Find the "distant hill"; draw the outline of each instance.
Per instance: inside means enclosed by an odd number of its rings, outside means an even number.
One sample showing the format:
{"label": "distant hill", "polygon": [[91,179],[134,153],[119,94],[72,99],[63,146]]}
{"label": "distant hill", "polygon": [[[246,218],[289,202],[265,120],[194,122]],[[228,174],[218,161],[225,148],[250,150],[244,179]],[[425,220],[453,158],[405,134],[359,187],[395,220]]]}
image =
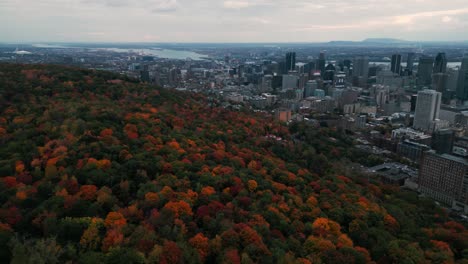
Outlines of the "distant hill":
{"label": "distant hill", "polygon": [[364,43],[379,43],[383,44],[396,43],[408,43],[408,41],[398,39],[388,38],[369,38],[362,41]]}
{"label": "distant hill", "polygon": [[412,45],[415,43],[403,40],[388,38],[370,38],[362,41],[331,41],[327,43],[327,45],[342,46],[364,46],[362,47],[369,46],[382,46],[403,45]]}
{"label": "distant hill", "polygon": [[0,64],[0,263],[140,263],[335,263],[467,263],[468,232],[462,224],[451,221],[446,212],[432,201],[396,187],[381,184],[378,180],[354,171],[355,162],[369,165],[381,162],[381,158],[355,149],[352,137],[336,129],[295,122],[290,126],[276,122],[270,115],[251,112],[247,109],[235,112],[220,107],[218,102],[209,100],[203,96],[163,89],[109,72],[45,65]]}

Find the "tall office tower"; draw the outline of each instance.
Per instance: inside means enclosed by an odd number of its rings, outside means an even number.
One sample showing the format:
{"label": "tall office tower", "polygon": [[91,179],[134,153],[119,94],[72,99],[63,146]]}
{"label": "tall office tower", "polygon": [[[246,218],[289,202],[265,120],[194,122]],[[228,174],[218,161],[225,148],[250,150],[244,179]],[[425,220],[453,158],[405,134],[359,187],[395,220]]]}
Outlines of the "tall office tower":
{"label": "tall office tower", "polygon": [[303,63],[296,63],[295,68],[294,70],[300,74],[306,73],[305,72],[305,65],[307,64]]}
{"label": "tall office tower", "polygon": [[143,82],[147,82],[148,84],[151,80],[149,71],[149,67],[148,65],[144,65],[143,69],[144,70],[140,71],[140,80]]}
{"label": "tall office tower", "polygon": [[414,112],[416,108],[417,100],[417,95],[411,95],[411,100],[410,98],[411,106],[411,112]]}
{"label": "tall office tower", "polygon": [[177,68],[172,68],[169,73],[169,82],[171,82],[171,84],[175,84],[181,81],[182,77],[182,73],[181,69]]}
{"label": "tall office tower", "polygon": [[457,96],[460,100],[464,101],[468,100],[468,57],[464,57],[462,61],[461,67],[458,74],[457,91]]}
{"label": "tall office tower", "polygon": [[344,67],[347,67],[348,69],[351,68],[352,64],[352,61],[348,59],[346,59],[343,61]]}
{"label": "tall office tower", "polygon": [[419,172],[419,188],[422,193],[444,204],[462,211],[468,214],[468,164],[466,160],[451,155],[445,154],[440,155],[432,151],[426,152],[423,157]]}
{"label": "tall office tower", "polygon": [[273,76],[271,75],[265,75],[262,77],[261,90],[263,92],[268,92],[272,91],[273,87]]}
{"label": "tall office tower", "polygon": [[432,76],[432,89],[437,91],[443,93],[446,91],[447,91],[447,86],[449,75],[446,73],[434,73]]}
{"label": "tall office tower", "polygon": [[401,73],[401,64],[402,56],[399,54],[394,54],[393,56],[392,54],[391,65],[391,71],[396,74],[400,75]]}
{"label": "tall office tower", "polygon": [[149,83],[151,79],[150,80],[150,76],[149,71],[145,70],[141,71],[140,72],[140,80],[143,82]]}
{"label": "tall office tower", "polygon": [[449,75],[446,73],[434,73],[432,76],[432,89],[437,91],[438,92],[442,93],[444,100],[445,101],[449,101],[451,92],[449,92],[447,87]]}
{"label": "tall office tower", "polygon": [[244,76],[244,74],[246,70],[245,67],[245,65],[239,65],[237,70],[239,78],[245,77]]}
{"label": "tall office tower", "polygon": [[274,90],[278,90],[282,89],[283,75],[274,75],[272,81],[272,89]]}
{"label": "tall office tower", "polygon": [[447,63],[446,54],[444,53],[438,53],[438,54],[435,59],[433,70],[433,73],[445,73],[447,69]]}
{"label": "tall office tower", "polygon": [[278,64],[278,71],[279,69],[278,73],[281,74],[287,74],[288,70],[286,64],[286,62],[284,61],[280,61]]}
{"label": "tall office tower", "polygon": [[422,57],[419,59],[418,72],[417,74],[418,78],[418,84],[422,86],[426,86],[428,87],[430,86],[432,81],[432,77],[433,63],[434,61],[432,57],[424,56],[426,57]]}
{"label": "tall office tower", "polygon": [[298,87],[298,85],[299,77],[295,75],[287,74],[289,75],[283,75],[282,84],[282,89],[283,91],[289,89],[297,89]]}
{"label": "tall office tower", "polygon": [[337,88],[342,89],[346,87],[346,74],[343,72],[337,72],[335,75],[335,88]]}
{"label": "tall office tower", "polygon": [[322,76],[325,74],[325,62],[326,64],[325,53],[323,52],[321,52],[319,56],[319,58],[317,62],[317,70],[319,70]]}
{"label": "tall office tower", "polygon": [[326,81],[333,81],[334,79],[336,69],[334,65],[330,63],[326,66],[325,71],[324,75],[323,73],[324,78],[322,78]]}
{"label": "tall office tower", "polygon": [[296,62],[296,53],[294,52],[288,52],[286,55],[286,72],[293,71],[295,70]]}
{"label": "tall office tower", "polygon": [[441,97],[442,97],[441,93],[431,90],[427,89],[419,92],[418,93],[414,119],[414,123],[413,128],[425,131],[430,131],[433,123],[436,119],[439,119],[439,115],[441,103]]}
{"label": "tall office tower", "polygon": [[411,73],[413,71],[414,67],[415,53],[411,52],[409,54],[408,52],[407,59],[407,64],[406,69]]}
{"label": "tall office tower", "polygon": [[315,62],[308,62],[304,67],[304,72],[308,74],[309,77],[309,79],[312,73],[313,70],[314,72],[315,68]]}
{"label": "tall office tower", "polygon": [[354,59],[353,66],[353,84],[360,87],[366,87],[367,85],[368,76],[369,72],[369,58],[366,56],[359,56]]}
{"label": "tall office tower", "polygon": [[304,98],[310,97],[315,95],[314,94],[315,90],[318,89],[318,84],[316,80],[310,80],[306,83],[304,91]]}
{"label": "tall office tower", "polygon": [[[303,73],[301,74],[299,74],[298,79],[298,90],[299,88],[302,92],[301,93],[303,94],[304,88],[306,84],[309,79],[307,74]],[[301,95],[302,98],[304,96],[302,95]]]}
{"label": "tall office tower", "polygon": [[447,73],[449,76],[447,82],[447,90],[456,92],[457,91],[458,79],[459,73],[459,69],[453,69],[449,68],[447,71]]}

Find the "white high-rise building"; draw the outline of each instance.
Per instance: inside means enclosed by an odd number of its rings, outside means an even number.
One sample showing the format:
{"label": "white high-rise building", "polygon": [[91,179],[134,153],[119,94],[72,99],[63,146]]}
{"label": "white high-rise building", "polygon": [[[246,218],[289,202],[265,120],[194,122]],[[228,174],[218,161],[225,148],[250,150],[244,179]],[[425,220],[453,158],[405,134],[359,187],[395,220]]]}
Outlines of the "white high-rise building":
{"label": "white high-rise building", "polygon": [[414,123],[413,128],[425,131],[431,131],[433,126],[434,122],[439,119],[439,115],[441,103],[441,99],[442,95],[441,93],[434,90],[429,90],[428,89],[418,92],[418,94],[415,112]]}

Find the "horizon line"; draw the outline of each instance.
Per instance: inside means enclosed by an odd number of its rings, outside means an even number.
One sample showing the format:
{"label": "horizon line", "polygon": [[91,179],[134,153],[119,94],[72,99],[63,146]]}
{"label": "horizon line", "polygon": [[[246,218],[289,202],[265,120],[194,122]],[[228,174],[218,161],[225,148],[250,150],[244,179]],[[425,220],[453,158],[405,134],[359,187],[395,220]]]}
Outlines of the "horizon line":
{"label": "horizon line", "polygon": [[316,41],[305,41],[289,42],[285,41],[271,42],[254,41],[250,42],[237,42],[209,41],[205,42],[199,41],[186,42],[168,41],[157,42],[153,41],[0,41],[0,44],[325,44],[335,42],[364,43],[382,44],[386,44],[384,40],[389,40],[388,44],[404,44],[427,43],[468,43],[468,40],[407,40],[388,38],[369,38],[362,40],[342,40]]}

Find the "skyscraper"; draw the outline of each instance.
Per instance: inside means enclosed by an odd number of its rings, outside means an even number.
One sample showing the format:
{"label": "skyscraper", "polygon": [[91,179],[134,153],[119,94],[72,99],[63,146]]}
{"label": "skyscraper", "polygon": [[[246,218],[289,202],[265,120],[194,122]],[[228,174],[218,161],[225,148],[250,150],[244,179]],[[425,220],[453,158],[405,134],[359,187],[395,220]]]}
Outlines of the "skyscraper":
{"label": "skyscraper", "polygon": [[296,70],[295,69],[296,61],[296,53],[294,52],[288,52],[286,55],[286,68],[287,72]]}
{"label": "skyscraper", "polygon": [[325,73],[325,62],[326,64],[325,53],[323,52],[321,52],[319,56],[319,58],[317,62],[317,70],[320,70],[321,75],[323,76]]}
{"label": "skyscraper", "polygon": [[290,74],[286,75],[283,75],[282,84],[282,89],[283,91],[289,89],[295,89],[298,87],[298,83],[299,79],[298,76]]}
{"label": "skyscraper", "polygon": [[313,96],[316,89],[318,89],[318,85],[317,81],[313,80],[310,80],[306,83],[304,91],[304,96],[305,98]]}
{"label": "skyscraper", "polygon": [[312,73],[315,69],[315,62],[309,62],[304,66],[304,70],[306,74],[307,73],[309,77],[310,79],[310,77],[312,74]]}
{"label": "skyscraper", "polygon": [[426,86],[428,87],[431,85],[432,79],[433,64],[434,60],[432,57],[424,56],[419,59],[418,72],[417,74],[418,78],[418,84],[422,86]]}
{"label": "skyscraper", "polygon": [[353,66],[353,84],[358,86],[361,87],[366,87],[367,85],[368,76],[369,72],[369,58],[366,56],[359,56],[354,59]]}
{"label": "skyscraper", "polygon": [[415,53],[411,52],[409,54],[408,52],[407,59],[407,65],[406,69],[411,73],[413,71],[414,65]]}
{"label": "skyscraper", "polygon": [[396,74],[400,75],[401,73],[401,62],[402,56],[399,54],[394,54],[393,56],[392,54],[391,65],[391,71]]}
{"label": "skyscraper", "polygon": [[430,131],[433,123],[436,119],[439,119],[439,115],[441,103],[441,97],[443,96],[440,94],[442,93],[427,89],[419,92],[418,93],[414,119],[414,123],[413,127],[425,131]]}
{"label": "skyscraper", "polygon": [[444,53],[438,53],[438,54],[435,59],[433,70],[433,73],[445,73],[447,68],[447,63],[446,54]]}
{"label": "skyscraper", "polygon": [[335,88],[337,88],[341,89],[346,87],[346,74],[343,72],[337,72],[335,75]]}
{"label": "skyscraper", "polygon": [[344,67],[347,67],[348,69],[351,68],[352,61],[350,60],[346,59],[343,61]]}
{"label": "skyscraper", "polygon": [[457,96],[460,100],[464,101],[468,100],[468,57],[464,57],[462,61],[461,67],[458,74],[457,91]]}
{"label": "skyscraper", "polygon": [[438,73],[434,73],[432,76],[432,89],[442,93],[444,97],[444,98],[448,98],[447,89],[447,85],[449,76],[447,73],[443,73],[439,72]]}
{"label": "skyscraper", "polygon": [[323,75],[323,79],[326,81],[333,81],[336,69],[334,65],[330,63],[326,66],[325,71],[325,73]]}
{"label": "skyscraper", "polygon": [[453,69],[449,68],[447,71],[448,77],[449,75],[447,82],[447,90],[450,91],[454,91],[456,96],[457,87],[458,83],[459,69]]}

